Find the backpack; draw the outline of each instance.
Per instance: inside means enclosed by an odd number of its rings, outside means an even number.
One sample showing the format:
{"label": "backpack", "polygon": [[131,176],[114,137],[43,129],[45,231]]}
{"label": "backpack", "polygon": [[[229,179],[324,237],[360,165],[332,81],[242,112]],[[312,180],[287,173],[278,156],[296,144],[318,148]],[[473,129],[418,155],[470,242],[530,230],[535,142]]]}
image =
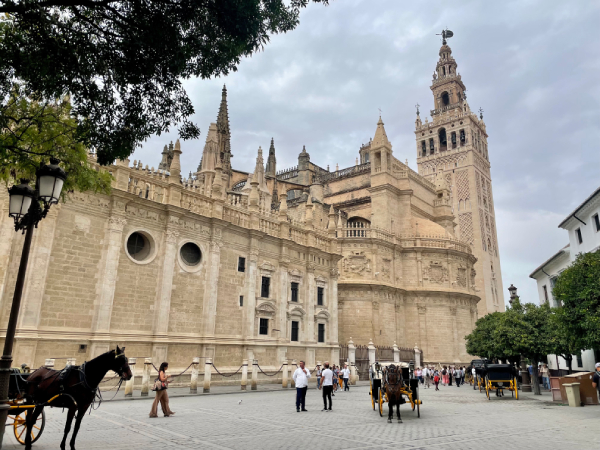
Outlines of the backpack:
{"label": "backpack", "polygon": [[442,371],[442,375],[446,375],[446,371],[444,368]]}

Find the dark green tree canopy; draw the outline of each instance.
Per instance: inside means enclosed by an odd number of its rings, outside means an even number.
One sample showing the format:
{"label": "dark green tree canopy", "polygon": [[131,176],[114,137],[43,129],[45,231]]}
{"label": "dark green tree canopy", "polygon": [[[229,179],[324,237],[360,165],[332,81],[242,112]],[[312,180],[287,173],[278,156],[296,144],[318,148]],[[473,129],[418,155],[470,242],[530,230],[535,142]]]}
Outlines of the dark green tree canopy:
{"label": "dark green tree canopy", "polygon": [[60,98],[69,94],[78,123],[78,135],[85,145],[96,149],[100,164],[112,163],[116,158],[124,158],[152,134],[159,134],[178,124],[180,136],[184,139],[198,138],[199,128],[187,119],[195,111],[182,85],[182,80],[191,77],[209,78],[234,71],[242,58],[259,50],[268,42],[270,34],[286,32],[295,28],[299,22],[299,13],[310,1],[327,4],[329,0],[208,0],[122,1],[100,0],[74,1],[34,0],[5,0],[0,5],[1,20],[4,24],[0,29],[0,103],[7,103],[15,81],[22,81],[26,90],[44,98]]}

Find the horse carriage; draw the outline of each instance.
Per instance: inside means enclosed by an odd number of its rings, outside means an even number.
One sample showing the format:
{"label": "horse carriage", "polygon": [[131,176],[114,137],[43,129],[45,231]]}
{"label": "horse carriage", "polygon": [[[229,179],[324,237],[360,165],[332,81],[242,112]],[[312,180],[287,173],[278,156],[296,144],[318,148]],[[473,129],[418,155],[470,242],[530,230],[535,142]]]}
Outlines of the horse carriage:
{"label": "horse carriage", "polygon": [[488,362],[486,359],[478,359],[476,360],[471,361],[470,369],[475,368],[476,375],[473,379],[473,390],[479,389],[481,393],[485,388],[485,367]]}
{"label": "horse carriage", "polygon": [[[7,426],[12,426],[15,437],[20,444],[25,445],[27,426],[27,418],[36,405],[25,400],[25,396],[27,381],[30,373],[24,372],[17,368],[12,368],[10,374],[8,399],[9,397],[9,406]],[[43,411],[37,418],[31,429],[31,443],[36,442],[44,431],[46,417]],[[53,400],[51,399],[48,404]]]}
{"label": "horse carriage", "polygon": [[418,388],[419,380],[415,378],[411,377],[411,365],[408,363],[396,362],[377,362],[371,365],[369,373],[370,383],[370,393],[372,406],[375,411],[376,407],[380,414],[383,418],[383,404],[388,403],[389,407],[388,422],[390,423],[393,416],[393,406],[397,407],[398,422],[402,423],[399,408],[401,404],[407,403],[404,397],[409,401],[413,411],[417,408],[417,414],[420,419],[420,407],[421,401],[418,394]]}
{"label": "horse carriage", "polygon": [[517,372],[515,367],[509,364],[485,364],[485,389],[488,400],[491,400],[489,392],[495,389],[497,397],[503,397],[505,388],[511,392],[512,396],[518,401]]}

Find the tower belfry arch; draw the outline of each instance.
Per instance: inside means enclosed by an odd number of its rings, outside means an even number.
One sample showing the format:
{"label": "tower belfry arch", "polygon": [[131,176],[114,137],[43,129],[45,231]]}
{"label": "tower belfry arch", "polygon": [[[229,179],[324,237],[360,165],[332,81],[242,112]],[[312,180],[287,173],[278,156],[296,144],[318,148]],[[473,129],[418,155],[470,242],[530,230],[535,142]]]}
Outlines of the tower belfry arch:
{"label": "tower belfry arch", "polygon": [[418,109],[415,126],[418,172],[433,183],[440,170],[450,188],[450,199],[457,224],[456,233],[460,239],[469,243],[478,260],[475,266],[476,273],[474,279],[476,288],[482,299],[478,304],[478,317],[494,311],[504,311],[504,304],[494,206],[486,127],[481,108],[479,116],[471,110],[467,101],[466,88],[447,40],[454,35],[450,30],[442,30],[442,44],[430,87],[433,97],[433,107],[430,111],[431,120],[422,121]]}

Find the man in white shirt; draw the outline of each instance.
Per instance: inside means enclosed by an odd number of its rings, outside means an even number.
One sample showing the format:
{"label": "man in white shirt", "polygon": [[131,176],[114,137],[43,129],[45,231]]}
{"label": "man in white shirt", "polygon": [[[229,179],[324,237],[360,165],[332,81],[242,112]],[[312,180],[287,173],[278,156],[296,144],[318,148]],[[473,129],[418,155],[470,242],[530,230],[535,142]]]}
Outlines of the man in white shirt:
{"label": "man in white shirt", "polygon": [[350,371],[347,365],[348,364],[344,364],[344,367],[341,372],[344,384],[344,391],[348,390],[349,392],[349,381]]}
{"label": "man in white shirt", "polygon": [[430,369],[426,368],[428,367],[426,365],[422,370],[422,375],[424,379],[424,388],[429,388],[430,386],[430,379],[429,375]]}
{"label": "man in white shirt", "polygon": [[[323,397],[324,407],[322,411],[332,411],[332,403],[333,381],[333,371],[329,367],[329,363],[325,361],[324,365],[324,369],[322,372],[322,377],[321,388],[319,388],[323,390]],[[329,402],[329,407],[327,407],[327,398]]]}
{"label": "man in white shirt", "polygon": [[295,371],[293,375],[293,379],[295,384],[297,394],[296,399],[296,406],[297,412],[303,411],[307,411],[305,408],[305,400],[308,384],[308,379],[311,377],[310,372],[305,366],[305,362],[300,360],[299,367]]}

